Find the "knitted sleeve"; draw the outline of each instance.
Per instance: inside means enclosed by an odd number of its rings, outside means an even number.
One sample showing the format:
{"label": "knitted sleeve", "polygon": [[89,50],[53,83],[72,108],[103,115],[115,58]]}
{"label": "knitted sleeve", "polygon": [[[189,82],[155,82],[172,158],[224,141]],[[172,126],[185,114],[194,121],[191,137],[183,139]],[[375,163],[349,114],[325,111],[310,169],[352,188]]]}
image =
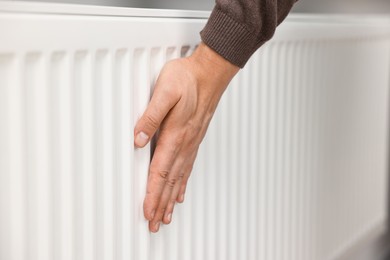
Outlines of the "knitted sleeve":
{"label": "knitted sleeve", "polygon": [[227,60],[236,65],[242,68],[256,50],[273,36],[277,26],[284,20],[297,0],[216,0],[216,4],[205,27],[201,32],[201,38],[203,42],[218,53]]}

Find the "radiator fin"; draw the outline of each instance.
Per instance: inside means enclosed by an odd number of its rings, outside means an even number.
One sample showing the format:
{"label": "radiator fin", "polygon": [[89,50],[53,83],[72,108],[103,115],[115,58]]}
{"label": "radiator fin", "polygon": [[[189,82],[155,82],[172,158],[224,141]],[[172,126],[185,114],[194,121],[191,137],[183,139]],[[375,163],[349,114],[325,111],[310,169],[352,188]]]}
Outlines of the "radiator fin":
{"label": "radiator fin", "polygon": [[[0,151],[0,176],[0,208],[10,209],[10,192],[12,188],[10,186],[12,176],[10,166],[10,154],[6,151],[9,151],[12,145],[10,142],[10,134],[7,123],[9,122],[9,100],[7,99],[13,76],[11,70],[14,59],[15,58],[11,55],[4,54],[0,56],[0,147],[4,147]],[[0,223],[3,223],[0,229],[0,258],[5,259],[10,259],[10,242],[7,236],[11,230],[11,222],[12,212],[7,211],[0,215]]]}

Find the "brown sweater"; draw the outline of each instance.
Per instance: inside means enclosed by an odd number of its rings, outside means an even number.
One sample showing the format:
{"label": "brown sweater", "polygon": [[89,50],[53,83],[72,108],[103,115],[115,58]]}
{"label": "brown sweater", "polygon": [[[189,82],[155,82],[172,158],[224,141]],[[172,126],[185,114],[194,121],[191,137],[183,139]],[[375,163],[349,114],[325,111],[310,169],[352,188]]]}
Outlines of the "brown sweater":
{"label": "brown sweater", "polygon": [[242,68],[251,56],[256,50],[273,36],[276,28],[286,17],[294,4],[298,0],[216,0],[216,4],[206,25],[201,34],[202,41],[230,62]]}

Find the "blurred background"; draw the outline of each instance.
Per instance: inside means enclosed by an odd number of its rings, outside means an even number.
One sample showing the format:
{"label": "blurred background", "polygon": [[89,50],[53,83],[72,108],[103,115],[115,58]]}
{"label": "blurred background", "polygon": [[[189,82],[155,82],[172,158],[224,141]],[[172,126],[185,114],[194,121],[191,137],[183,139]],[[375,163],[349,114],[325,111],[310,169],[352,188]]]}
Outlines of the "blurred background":
{"label": "blurred background", "polygon": [[[390,13],[390,0],[308,0],[300,0],[293,10],[294,12],[335,13]],[[185,0],[47,0],[42,2],[65,2],[70,3],[100,5],[129,7],[152,8],[177,9],[206,10],[211,10],[214,4],[214,0],[199,0],[195,1]],[[35,0],[25,0],[28,1],[37,1]]]}

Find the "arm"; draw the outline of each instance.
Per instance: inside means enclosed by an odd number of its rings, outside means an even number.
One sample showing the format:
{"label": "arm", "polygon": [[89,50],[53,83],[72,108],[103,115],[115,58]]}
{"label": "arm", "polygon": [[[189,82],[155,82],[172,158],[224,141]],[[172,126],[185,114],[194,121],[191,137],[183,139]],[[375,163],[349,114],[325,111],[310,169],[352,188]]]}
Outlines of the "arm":
{"label": "arm", "polygon": [[226,59],[242,68],[249,59],[253,53],[274,35],[276,28],[286,17],[297,0],[217,0],[216,4],[204,29],[201,33],[202,41]]}
{"label": "arm", "polygon": [[153,232],[157,232],[161,223],[170,224],[172,217],[173,209],[176,202],[183,202],[187,183],[199,148],[218,103],[223,93],[231,80],[254,52],[258,48],[266,41],[271,38],[277,25],[282,21],[296,0],[244,0],[240,1],[224,0],[218,0],[215,8],[205,28],[201,33],[202,42],[196,50],[190,57],[178,59],[167,63],[161,71],[150,103],[135,127],[134,132],[135,147],[141,148],[145,146],[159,129],[156,148],[150,166],[147,188],[147,192],[144,202],[144,214],[149,223],[149,229]]}

